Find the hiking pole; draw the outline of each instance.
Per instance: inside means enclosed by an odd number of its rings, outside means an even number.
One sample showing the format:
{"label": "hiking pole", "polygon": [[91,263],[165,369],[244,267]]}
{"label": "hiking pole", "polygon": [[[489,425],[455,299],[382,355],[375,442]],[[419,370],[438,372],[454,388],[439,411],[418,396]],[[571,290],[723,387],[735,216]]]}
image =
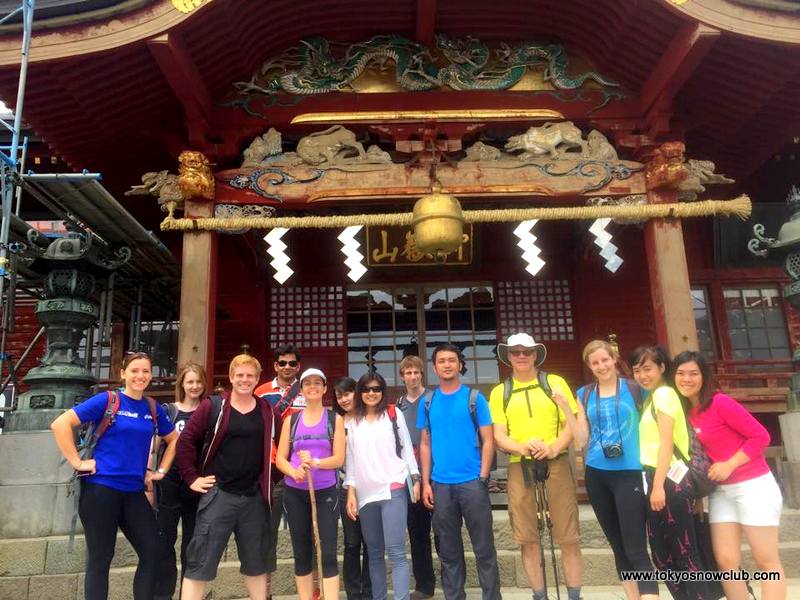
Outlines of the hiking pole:
{"label": "hiking pole", "polygon": [[318,526],[317,513],[317,507],[312,473],[309,468],[307,473],[308,481],[308,487],[311,507],[312,525],[312,533],[314,540],[317,562],[318,577],[319,581],[321,600],[326,600],[323,582],[323,573],[321,549],[321,544]]}
{"label": "hiking pole", "polygon": [[536,472],[532,459],[523,457],[520,462],[526,487],[533,487],[536,505],[537,523],[537,529],[539,537],[540,553],[540,563],[544,587],[545,597],[548,597],[547,592],[547,580],[544,545],[543,539],[544,535],[544,519],[543,500],[538,482],[536,476]]}
{"label": "hiking pole", "polygon": [[[553,533],[552,529],[553,527],[549,506],[549,500],[545,483],[543,480],[540,484],[542,490],[542,494],[544,502],[544,508],[547,528],[549,533],[551,550],[552,563],[555,581],[557,600],[560,600],[560,595],[558,575],[558,570],[555,552]],[[542,552],[544,552],[543,545],[542,547]]]}

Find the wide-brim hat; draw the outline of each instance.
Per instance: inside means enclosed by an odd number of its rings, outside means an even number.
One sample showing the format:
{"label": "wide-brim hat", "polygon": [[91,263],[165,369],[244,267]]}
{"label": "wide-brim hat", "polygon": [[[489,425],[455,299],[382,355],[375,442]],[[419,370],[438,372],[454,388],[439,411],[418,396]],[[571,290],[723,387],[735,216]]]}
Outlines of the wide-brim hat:
{"label": "wide-brim hat", "polygon": [[497,355],[499,360],[506,365],[511,366],[508,356],[509,348],[522,347],[536,351],[534,365],[537,369],[545,360],[547,352],[544,345],[535,341],[533,337],[526,333],[516,333],[508,337],[506,343],[500,343],[497,347]]}
{"label": "wide-brim hat", "polygon": [[321,378],[324,384],[326,381],[326,377],[323,372],[319,369],[315,368],[308,368],[302,373],[299,379],[300,383],[306,378],[310,376],[317,376]]}

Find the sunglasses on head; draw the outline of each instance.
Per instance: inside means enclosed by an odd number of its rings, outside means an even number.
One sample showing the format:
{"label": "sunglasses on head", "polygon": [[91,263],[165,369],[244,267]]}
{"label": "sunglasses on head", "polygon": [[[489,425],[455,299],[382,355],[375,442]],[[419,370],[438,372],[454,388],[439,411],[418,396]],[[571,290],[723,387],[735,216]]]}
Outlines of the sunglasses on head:
{"label": "sunglasses on head", "polygon": [[518,350],[520,349],[516,349],[512,350],[508,350],[509,354],[517,356],[529,356],[533,355],[534,351],[534,350],[530,349],[526,349]]}
{"label": "sunglasses on head", "polygon": [[364,388],[364,393],[370,392],[373,393],[382,393],[383,389],[379,386],[368,386]]}
{"label": "sunglasses on head", "polygon": [[279,360],[277,361],[276,361],[279,367],[284,367],[286,366],[295,367],[299,364],[297,360]]}
{"label": "sunglasses on head", "polygon": [[151,359],[150,355],[146,352],[142,351],[128,351],[123,355],[127,358],[133,360],[133,359],[142,358]]}

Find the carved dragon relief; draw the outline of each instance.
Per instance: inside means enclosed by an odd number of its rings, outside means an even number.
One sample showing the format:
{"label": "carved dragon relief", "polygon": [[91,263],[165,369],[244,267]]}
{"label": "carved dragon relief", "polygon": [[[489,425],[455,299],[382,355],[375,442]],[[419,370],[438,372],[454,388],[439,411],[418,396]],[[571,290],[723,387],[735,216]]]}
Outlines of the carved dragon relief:
{"label": "carved dragon relief", "polygon": [[272,95],[282,93],[299,96],[354,90],[354,83],[368,68],[386,72],[393,63],[395,84],[406,91],[424,91],[443,88],[457,90],[507,90],[518,84],[528,72],[542,68],[542,80],[558,90],[573,90],[581,87],[590,80],[604,87],[616,88],[620,85],[593,70],[570,76],[568,56],[562,45],[527,41],[500,44],[494,49],[472,36],[456,40],[443,35],[437,35],[435,49],[430,49],[399,35],[379,35],[351,45],[335,44],[319,36],[306,38],[277,57],[266,60],[249,81],[241,81],[234,84],[240,94],[257,94]]}

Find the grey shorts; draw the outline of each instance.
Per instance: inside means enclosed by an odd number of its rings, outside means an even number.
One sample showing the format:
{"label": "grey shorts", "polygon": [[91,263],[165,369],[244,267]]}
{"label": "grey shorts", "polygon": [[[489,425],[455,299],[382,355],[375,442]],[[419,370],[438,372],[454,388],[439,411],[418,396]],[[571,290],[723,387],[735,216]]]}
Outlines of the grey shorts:
{"label": "grey shorts", "polygon": [[253,496],[241,496],[228,493],[214,487],[201,497],[198,507],[194,534],[187,550],[187,565],[185,573],[186,578],[199,581],[210,581],[216,578],[218,566],[232,533],[235,537],[240,563],[240,572],[247,576],[257,576],[266,573],[267,569],[266,559],[270,538],[269,518],[267,506],[260,492]]}

